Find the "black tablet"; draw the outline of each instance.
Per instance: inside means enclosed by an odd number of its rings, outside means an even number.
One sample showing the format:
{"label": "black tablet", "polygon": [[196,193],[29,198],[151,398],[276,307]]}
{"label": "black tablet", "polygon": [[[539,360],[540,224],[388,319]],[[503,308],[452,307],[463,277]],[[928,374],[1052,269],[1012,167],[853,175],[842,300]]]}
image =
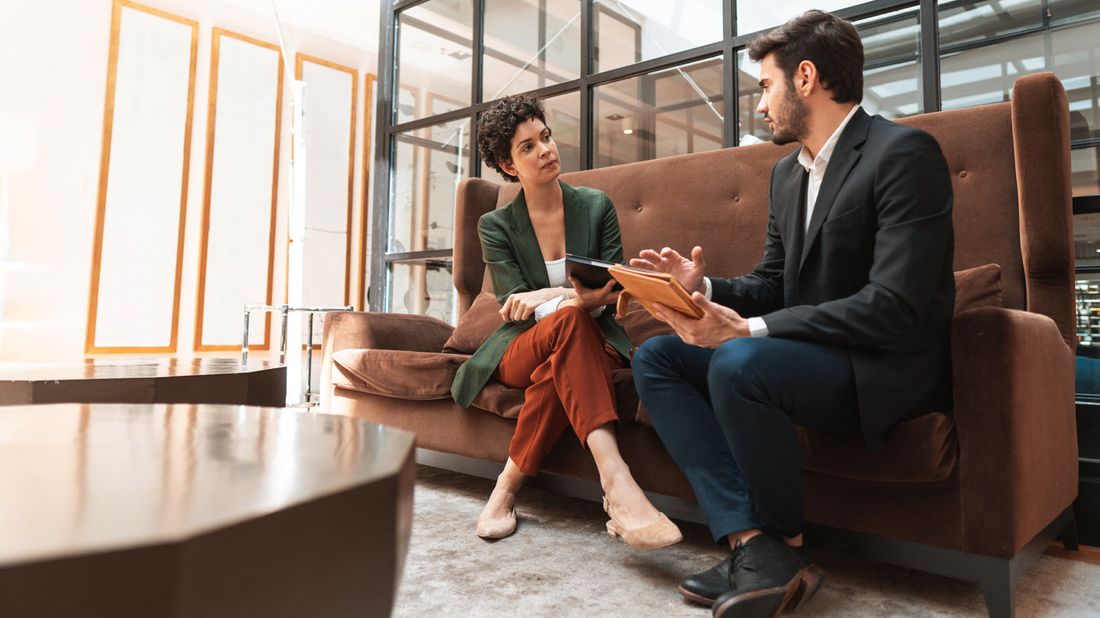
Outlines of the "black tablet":
{"label": "black tablet", "polygon": [[[594,289],[602,288],[612,278],[608,270],[614,263],[570,254],[566,254],[566,274],[578,280],[584,287]],[[622,286],[617,284],[614,289],[618,289]]]}

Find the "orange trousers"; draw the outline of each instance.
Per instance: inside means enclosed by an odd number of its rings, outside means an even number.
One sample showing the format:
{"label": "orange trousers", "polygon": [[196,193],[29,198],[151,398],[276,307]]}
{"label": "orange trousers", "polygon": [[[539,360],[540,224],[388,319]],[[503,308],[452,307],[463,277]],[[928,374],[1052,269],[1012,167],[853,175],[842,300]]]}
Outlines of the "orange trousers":
{"label": "orange trousers", "polygon": [[525,388],[525,399],[519,413],[516,430],[509,447],[509,456],[525,475],[536,475],[542,461],[556,443],[566,427],[570,424],[584,447],[589,433],[605,424],[618,420],[611,371],[623,365],[621,355],[608,344],[594,319],[581,309],[569,306],[552,313],[513,340],[497,368],[494,377],[509,388]]}

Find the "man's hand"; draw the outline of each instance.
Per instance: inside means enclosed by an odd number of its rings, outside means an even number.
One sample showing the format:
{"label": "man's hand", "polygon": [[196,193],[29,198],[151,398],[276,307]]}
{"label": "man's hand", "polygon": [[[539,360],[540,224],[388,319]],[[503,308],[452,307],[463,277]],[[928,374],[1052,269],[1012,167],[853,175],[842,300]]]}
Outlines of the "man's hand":
{"label": "man's hand", "polygon": [[513,294],[508,297],[499,312],[504,321],[522,322],[529,319],[539,305],[555,297],[562,295],[566,291],[560,288],[545,288],[537,290]]}
{"label": "man's hand", "polygon": [[750,336],[748,321],[732,309],[706,300],[703,294],[697,292],[692,295],[692,302],[704,311],[704,316],[696,320],[658,303],[654,304],[655,317],[671,326],[684,342],[700,347],[715,348],[734,338]]}
{"label": "man's hand", "polygon": [[609,304],[615,304],[622,290],[614,290],[618,282],[612,278],[601,288],[586,288],[575,277],[570,277],[576,296],[565,301],[558,307],[573,305],[578,307],[587,312]]}
{"label": "man's hand", "polygon": [[667,246],[659,252],[649,249],[641,251],[638,258],[632,258],[629,262],[631,266],[670,274],[676,278],[688,292],[703,292],[705,288],[704,279],[705,264],[701,247],[696,246],[692,249],[690,259]]}

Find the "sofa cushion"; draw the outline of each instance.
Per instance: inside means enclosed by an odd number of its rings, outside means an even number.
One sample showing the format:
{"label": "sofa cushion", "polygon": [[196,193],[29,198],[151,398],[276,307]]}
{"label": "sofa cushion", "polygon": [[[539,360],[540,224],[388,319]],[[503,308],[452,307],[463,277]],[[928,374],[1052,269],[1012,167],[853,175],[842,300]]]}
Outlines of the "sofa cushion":
{"label": "sofa cushion", "polygon": [[450,353],[473,354],[496,329],[504,323],[499,313],[501,305],[490,291],[482,291],[475,299],[469,310],[463,314],[453,332],[444,345],[443,351]]}
{"label": "sofa cushion", "polygon": [[332,355],[335,371],[332,380],[337,386],[370,394],[416,400],[428,400],[449,398],[451,384],[459,366],[469,357],[464,355],[394,350],[349,348],[337,351]]}
{"label": "sofa cushion", "polygon": [[655,319],[640,303],[633,301],[628,304],[625,312],[616,318],[626,333],[628,339],[635,348],[651,337],[674,333],[673,329],[668,325]]}
{"label": "sofa cushion", "polygon": [[[468,359],[470,355],[371,349],[344,349],[333,353],[334,370],[331,382],[336,386],[369,394],[411,400],[426,400],[447,399],[451,397],[450,387],[459,366]],[[510,389],[495,381],[490,381],[472,403],[474,407],[508,418],[516,418],[523,401],[524,389]]]}
{"label": "sofa cushion", "polygon": [[861,435],[857,433],[844,434],[840,433],[830,434],[811,431],[800,427],[796,429],[801,452],[803,468],[808,471],[854,480],[893,483],[929,483],[942,481],[948,478],[956,466],[958,450],[953,420],[948,414],[931,413],[901,423],[888,434],[881,449],[873,452],[867,448]]}
{"label": "sofa cushion", "polygon": [[524,401],[524,389],[512,389],[494,380],[490,380],[472,402],[472,406],[508,419],[518,418],[519,411]]}
{"label": "sofa cushion", "polygon": [[[953,472],[957,459],[957,446],[953,421],[949,415],[933,413],[903,422],[888,434],[881,449],[873,452],[868,449],[860,433],[840,434],[819,433],[796,427],[802,458],[802,465],[805,470],[837,477],[867,481],[897,483],[927,483],[943,481]],[[653,427],[644,405],[639,404],[636,417],[637,423]]]}
{"label": "sofa cushion", "polygon": [[996,264],[987,264],[976,267],[955,272],[955,279],[956,293],[954,313],[957,314],[967,310],[985,307],[1003,307],[1004,303],[1001,282],[1001,267]]}

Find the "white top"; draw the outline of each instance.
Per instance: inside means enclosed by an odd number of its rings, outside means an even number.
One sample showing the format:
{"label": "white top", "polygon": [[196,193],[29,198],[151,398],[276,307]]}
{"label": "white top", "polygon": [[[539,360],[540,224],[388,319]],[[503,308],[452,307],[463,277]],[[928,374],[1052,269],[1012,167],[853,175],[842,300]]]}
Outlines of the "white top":
{"label": "white top", "polygon": [[[565,287],[567,283],[567,278],[565,264],[565,258],[544,262],[546,267],[550,287]],[[565,295],[559,295],[548,300],[536,307],[534,315],[536,321],[540,321],[544,318],[557,310],[559,304],[565,299]]]}
{"label": "white top", "polygon": [[[807,150],[804,145],[799,153],[798,162],[809,174],[807,189],[805,224],[804,232],[808,230],[809,224],[820,188],[828,165],[840,136],[852,118],[862,106],[856,104],[838,126],[822,147],[816,157],[811,160]],[[768,332],[765,320],[760,317],[749,317],[748,322],[751,337],[767,336]],[[710,300],[712,295],[712,286],[709,278],[704,278],[706,299]]]}

